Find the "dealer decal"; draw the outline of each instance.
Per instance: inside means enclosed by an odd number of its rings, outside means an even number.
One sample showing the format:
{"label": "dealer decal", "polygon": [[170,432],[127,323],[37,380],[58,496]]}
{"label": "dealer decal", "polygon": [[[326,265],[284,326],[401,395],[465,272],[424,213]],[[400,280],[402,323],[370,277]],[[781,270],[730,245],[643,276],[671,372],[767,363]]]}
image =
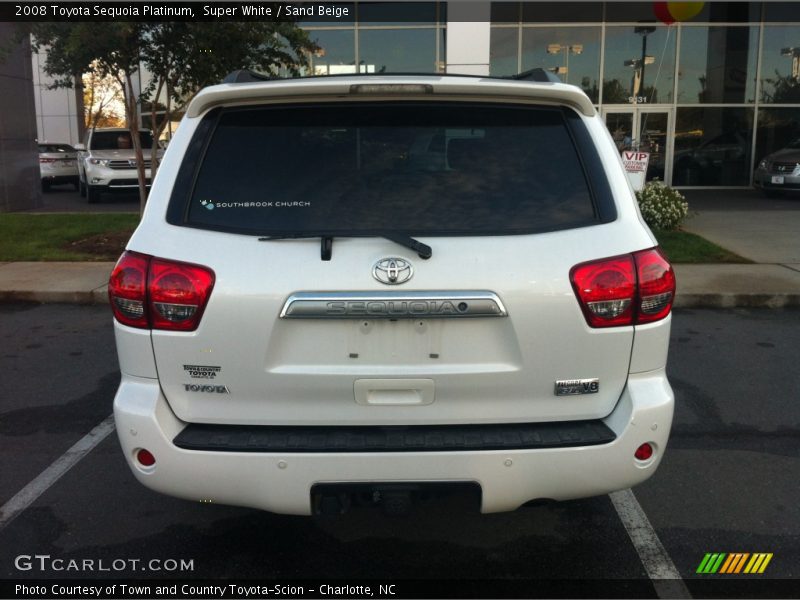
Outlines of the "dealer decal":
{"label": "dealer decal", "polygon": [[221,371],[221,366],[183,365],[184,371],[193,379],[215,379],[217,374]]}

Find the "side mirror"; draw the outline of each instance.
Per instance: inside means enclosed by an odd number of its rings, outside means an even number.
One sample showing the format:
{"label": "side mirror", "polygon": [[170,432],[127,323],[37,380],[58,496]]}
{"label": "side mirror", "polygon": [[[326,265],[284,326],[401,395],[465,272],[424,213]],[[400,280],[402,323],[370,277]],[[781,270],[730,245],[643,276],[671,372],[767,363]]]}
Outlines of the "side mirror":
{"label": "side mirror", "polygon": [[85,151],[86,149],[84,144],[80,143],[74,145],[74,148],[79,151]]}

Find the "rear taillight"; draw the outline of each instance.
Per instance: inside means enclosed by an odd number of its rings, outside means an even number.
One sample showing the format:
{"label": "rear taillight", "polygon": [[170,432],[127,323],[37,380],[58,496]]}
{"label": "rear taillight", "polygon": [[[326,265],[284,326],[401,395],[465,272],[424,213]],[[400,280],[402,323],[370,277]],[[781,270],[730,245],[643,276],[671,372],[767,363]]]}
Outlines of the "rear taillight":
{"label": "rear taillight", "polygon": [[146,308],[146,287],[148,268],[150,257],[146,255],[126,251],[120,258],[115,267],[110,278],[108,289],[110,302],[115,318],[121,323],[132,327],[149,328],[149,320]]}
{"label": "rear taillight", "polygon": [[675,291],[675,277],[670,265],[657,248],[629,254],[580,264],[571,269],[570,279],[588,324],[597,328],[640,324],[662,319],[670,313]]}
{"label": "rear taillight", "polygon": [[150,262],[148,286],[152,325],[153,329],[165,329],[187,331],[196,329],[214,284],[214,273],[206,267],[154,258]]}
{"label": "rear taillight", "polygon": [[114,315],[120,323],[133,327],[165,330],[192,331],[197,328],[213,287],[215,279],[214,271],[202,266],[162,259],[132,252],[125,252],[116,265],[109,283],[109,297]]}
{"label": "rear taillight", "polygon": [[674,298],[676,287],[674,272],[670,264],[657,248],[634,253],[637,269],[639,302],[637,320],[639,324],[659,320],[667,316],[670,311]]}

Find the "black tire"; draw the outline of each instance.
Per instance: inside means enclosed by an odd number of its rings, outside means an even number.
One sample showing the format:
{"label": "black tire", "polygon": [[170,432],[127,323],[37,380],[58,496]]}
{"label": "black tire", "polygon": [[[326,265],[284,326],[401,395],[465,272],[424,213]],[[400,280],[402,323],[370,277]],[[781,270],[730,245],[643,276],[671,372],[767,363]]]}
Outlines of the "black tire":
{"label": "black tire", "polygon": [[95,204],[99,202],[101,194],[101,189],[96,186],[87,186],[87,196],[86,194],[88,204]]}
{"label": "black tire", "polygon": [[46,193],[50,191],[51,187],[51,186],[50,182],[46,181],[43,180],[41,183],[42,191]]}
{"label": "black tire", "polygon": [[79,191],[81,185],[79,180],[75,180],[72,184],[75,190],[75,191]]}
{"label": "black tire", "polygon": [[78,186],[79,193],[81,197],[86,197],[87,192],[86,189],[86,184],[85,184],[81,181],[79,181]]}

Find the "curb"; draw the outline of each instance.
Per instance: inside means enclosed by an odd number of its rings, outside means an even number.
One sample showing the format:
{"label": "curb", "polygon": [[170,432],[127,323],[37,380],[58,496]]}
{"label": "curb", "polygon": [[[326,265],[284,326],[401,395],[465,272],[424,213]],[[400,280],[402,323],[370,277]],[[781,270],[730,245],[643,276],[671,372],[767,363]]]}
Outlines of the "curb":
{"label": "curb", "polygon": [[82,305],[105,304],[109,304],[107,285],[91,291],[0,291],[0,303],[29,302],[44,304],[57,303],[75,304]]}
{"label": "curb", "polygon": [[792,293],[758,294],[712,293],[697,293],[683,294],[679,293],[676,297],[673,308],[787,308],[800,306],[800,294]]}

